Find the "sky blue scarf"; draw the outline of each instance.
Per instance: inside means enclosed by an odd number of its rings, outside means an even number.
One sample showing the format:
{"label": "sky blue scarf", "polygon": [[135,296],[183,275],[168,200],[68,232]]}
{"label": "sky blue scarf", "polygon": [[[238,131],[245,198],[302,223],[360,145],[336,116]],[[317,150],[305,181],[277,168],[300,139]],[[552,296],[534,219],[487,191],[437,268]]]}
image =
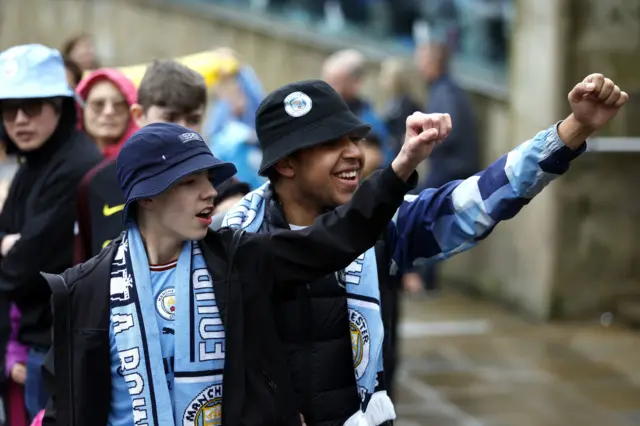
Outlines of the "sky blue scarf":
{"label": "sky blue scarf", "polygon": [[224,332],[215,299],[212,279],[196,242],[186,242],[178,260],[175,273],[176,309],[176,325],[174,367],[174,388],[172,400],[168,387],[163,363],[159,331],[152,292],[148,259],[138,228],[133,227],[128,230],[119,247],[112,265],[110,289],[111,293],[111,321],[121,362],[121,368],[129,389],[136,424],[140,419],[150,426],[199,425],[221,419],[222,399],[222,377],[224,365]]}

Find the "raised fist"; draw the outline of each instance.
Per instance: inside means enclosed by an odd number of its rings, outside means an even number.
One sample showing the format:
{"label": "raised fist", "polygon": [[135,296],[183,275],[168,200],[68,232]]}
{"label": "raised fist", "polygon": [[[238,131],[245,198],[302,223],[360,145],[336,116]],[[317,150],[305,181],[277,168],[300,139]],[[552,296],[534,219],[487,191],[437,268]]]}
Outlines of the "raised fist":
{"label": "raised fist", "polygon": [[568,99],[575,119],[583,126],[592,132],[601,128],[613,118],[619,110],[629,99],[628,94],[622,90],[610,79],[601,74],[591,74],[575,86],[568,95]]}
{"label": "raised fist", "polygon": [[428,157],[434,148],[447,138],[451,131],[452,125],[450,115],[437,113],[433,114],[425,114],[417,111],[406,119],[406,128],[405,141],[400,151],[412,157],[417,161],[416,165]]}
{"label": "raised fist", "polygon": [[430,155],[434,148],[447,138],[451,131],[452,126],[451,119],[449,114],[425,114],[420,112],[416,112],[406,119],[406,133],[404,143],[398,155],[392,163],[392,167],[398,176],[404,179],[408,178],[418,165]]}

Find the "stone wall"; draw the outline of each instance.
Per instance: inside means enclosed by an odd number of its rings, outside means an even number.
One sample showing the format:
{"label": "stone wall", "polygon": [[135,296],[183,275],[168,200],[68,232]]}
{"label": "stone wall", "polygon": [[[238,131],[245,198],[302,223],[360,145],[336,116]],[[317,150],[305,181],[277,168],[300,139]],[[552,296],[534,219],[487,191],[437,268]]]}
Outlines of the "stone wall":
{"label": "stone wall", "polygon": [[[591,315],[596,312],[617,311],[621,302],[640,301],[640,141],[633,152],[600,152],[588,153],[558,186],[557,200],[559,213],[557,251],[558,260],[555,272],[553,303],[553,314],[560,317],[581,317]],[[640,72],[640,0],[623,0],[612,2],[572,0],[570,15],[574,17],[573,24],[574,43],[570,47],[567,57],[567,87],[591,72],[603,72],[631,94],[629,106],[600,134],[610,136],[640,136]]]}

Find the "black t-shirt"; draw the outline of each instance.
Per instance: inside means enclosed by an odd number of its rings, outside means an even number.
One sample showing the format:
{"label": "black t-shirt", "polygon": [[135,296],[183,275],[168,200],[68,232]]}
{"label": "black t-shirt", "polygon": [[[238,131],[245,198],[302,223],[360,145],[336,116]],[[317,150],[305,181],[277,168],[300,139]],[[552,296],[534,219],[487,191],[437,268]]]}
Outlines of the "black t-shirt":
{"label": "black t-shirt", "polygon": [[83,246],[83,253],[82,258],[75,261],[84,261],[98,254],[111,240],[116,238],[123,231],[122,217],[125,199],[119,185],[116,173],[116,160],[107,160],[88,173],[83,181],[80,189],[78,209],[80,242]]}

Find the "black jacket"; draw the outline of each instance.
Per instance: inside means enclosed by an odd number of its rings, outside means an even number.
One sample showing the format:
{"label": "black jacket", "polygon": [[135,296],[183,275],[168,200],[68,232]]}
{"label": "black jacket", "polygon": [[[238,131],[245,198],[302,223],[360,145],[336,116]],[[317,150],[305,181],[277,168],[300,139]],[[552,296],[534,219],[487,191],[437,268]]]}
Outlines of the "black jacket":
{"label": "black jacket", "polygon": [[[355,379],[345,286],[338,283],[337,273],[332,273],[318,280],[303,286],[280,288],[274,292],[274,311],[277,331],[283,344],[299,410],[304,415],[307,426],[342,426],[347,419],[359,409],[360,401]],[[384,354],[386,380],[395,367],[394,336],[395,331],[391,324],[397,311],[397,289],[399,278],[390,275],[391,255],[387,246],[386,232],[382,232],[375,243],[382,314],[385,331]],[[275,198],[272,192],[267,192],[265,218],[259,232],[269,232],[289,228],[280,203]]]}
{"label": "black jacket", "polygon": [[[31,346],[38,346],[46,349],[50,344],[51,317],[49,304],[50,290],[38,272],[60,273],[72,265],[72,255],[74,231],[76,194],[78,184],[83,175],[103,158],[94,143],[86,134],[76,130],[76,111],[73,99],[69,98],[64,101],[58,126],[47,142],[39,150],[21,154],[22,163],[12,182],[7,199],[0,215],[0,235],[20,233],[21,238],[0,262],[0,290],[10,299],[16,302],[22,314],[19,331],[19,340]],[[5,135],[9,152],[16,152],[17,146]]]}
{"label": "black jacket", "polygon": [[[231,279],[227,281],[229,252],[234,233],[229,228],[209,233],[202,244],[205,261],[214,280],[214,288],[226,331],[226,353],[224,379],[223,425],[228,426],[268,426],[299,425],[300,421],[285,359],[275,326],[273,305],[270,300],[275,286],[282,290],[317,278],[344,267],[374,243],[402,201],[405,193],[416,185],[415,173],[407,186],[388,168],[365,181],[350,203],[320,217],[313,226],[301,231],[280,231],[269,234],[244,234],[239,242]],[[53,306],[55,315],[54,344],[45,364],[45,381],[53,397],[48,405],[44,425],[105,425],[108,417],[111,390],[109,332],[109,281],[111,265],[116,249],[117,239],[98,256],[65,272],[62,276],[65,284],[65,297],[55,298]],[[55,285],[55,279],[50,276],[50,284]],[[64,322],[68,314],[69,324]]]}

